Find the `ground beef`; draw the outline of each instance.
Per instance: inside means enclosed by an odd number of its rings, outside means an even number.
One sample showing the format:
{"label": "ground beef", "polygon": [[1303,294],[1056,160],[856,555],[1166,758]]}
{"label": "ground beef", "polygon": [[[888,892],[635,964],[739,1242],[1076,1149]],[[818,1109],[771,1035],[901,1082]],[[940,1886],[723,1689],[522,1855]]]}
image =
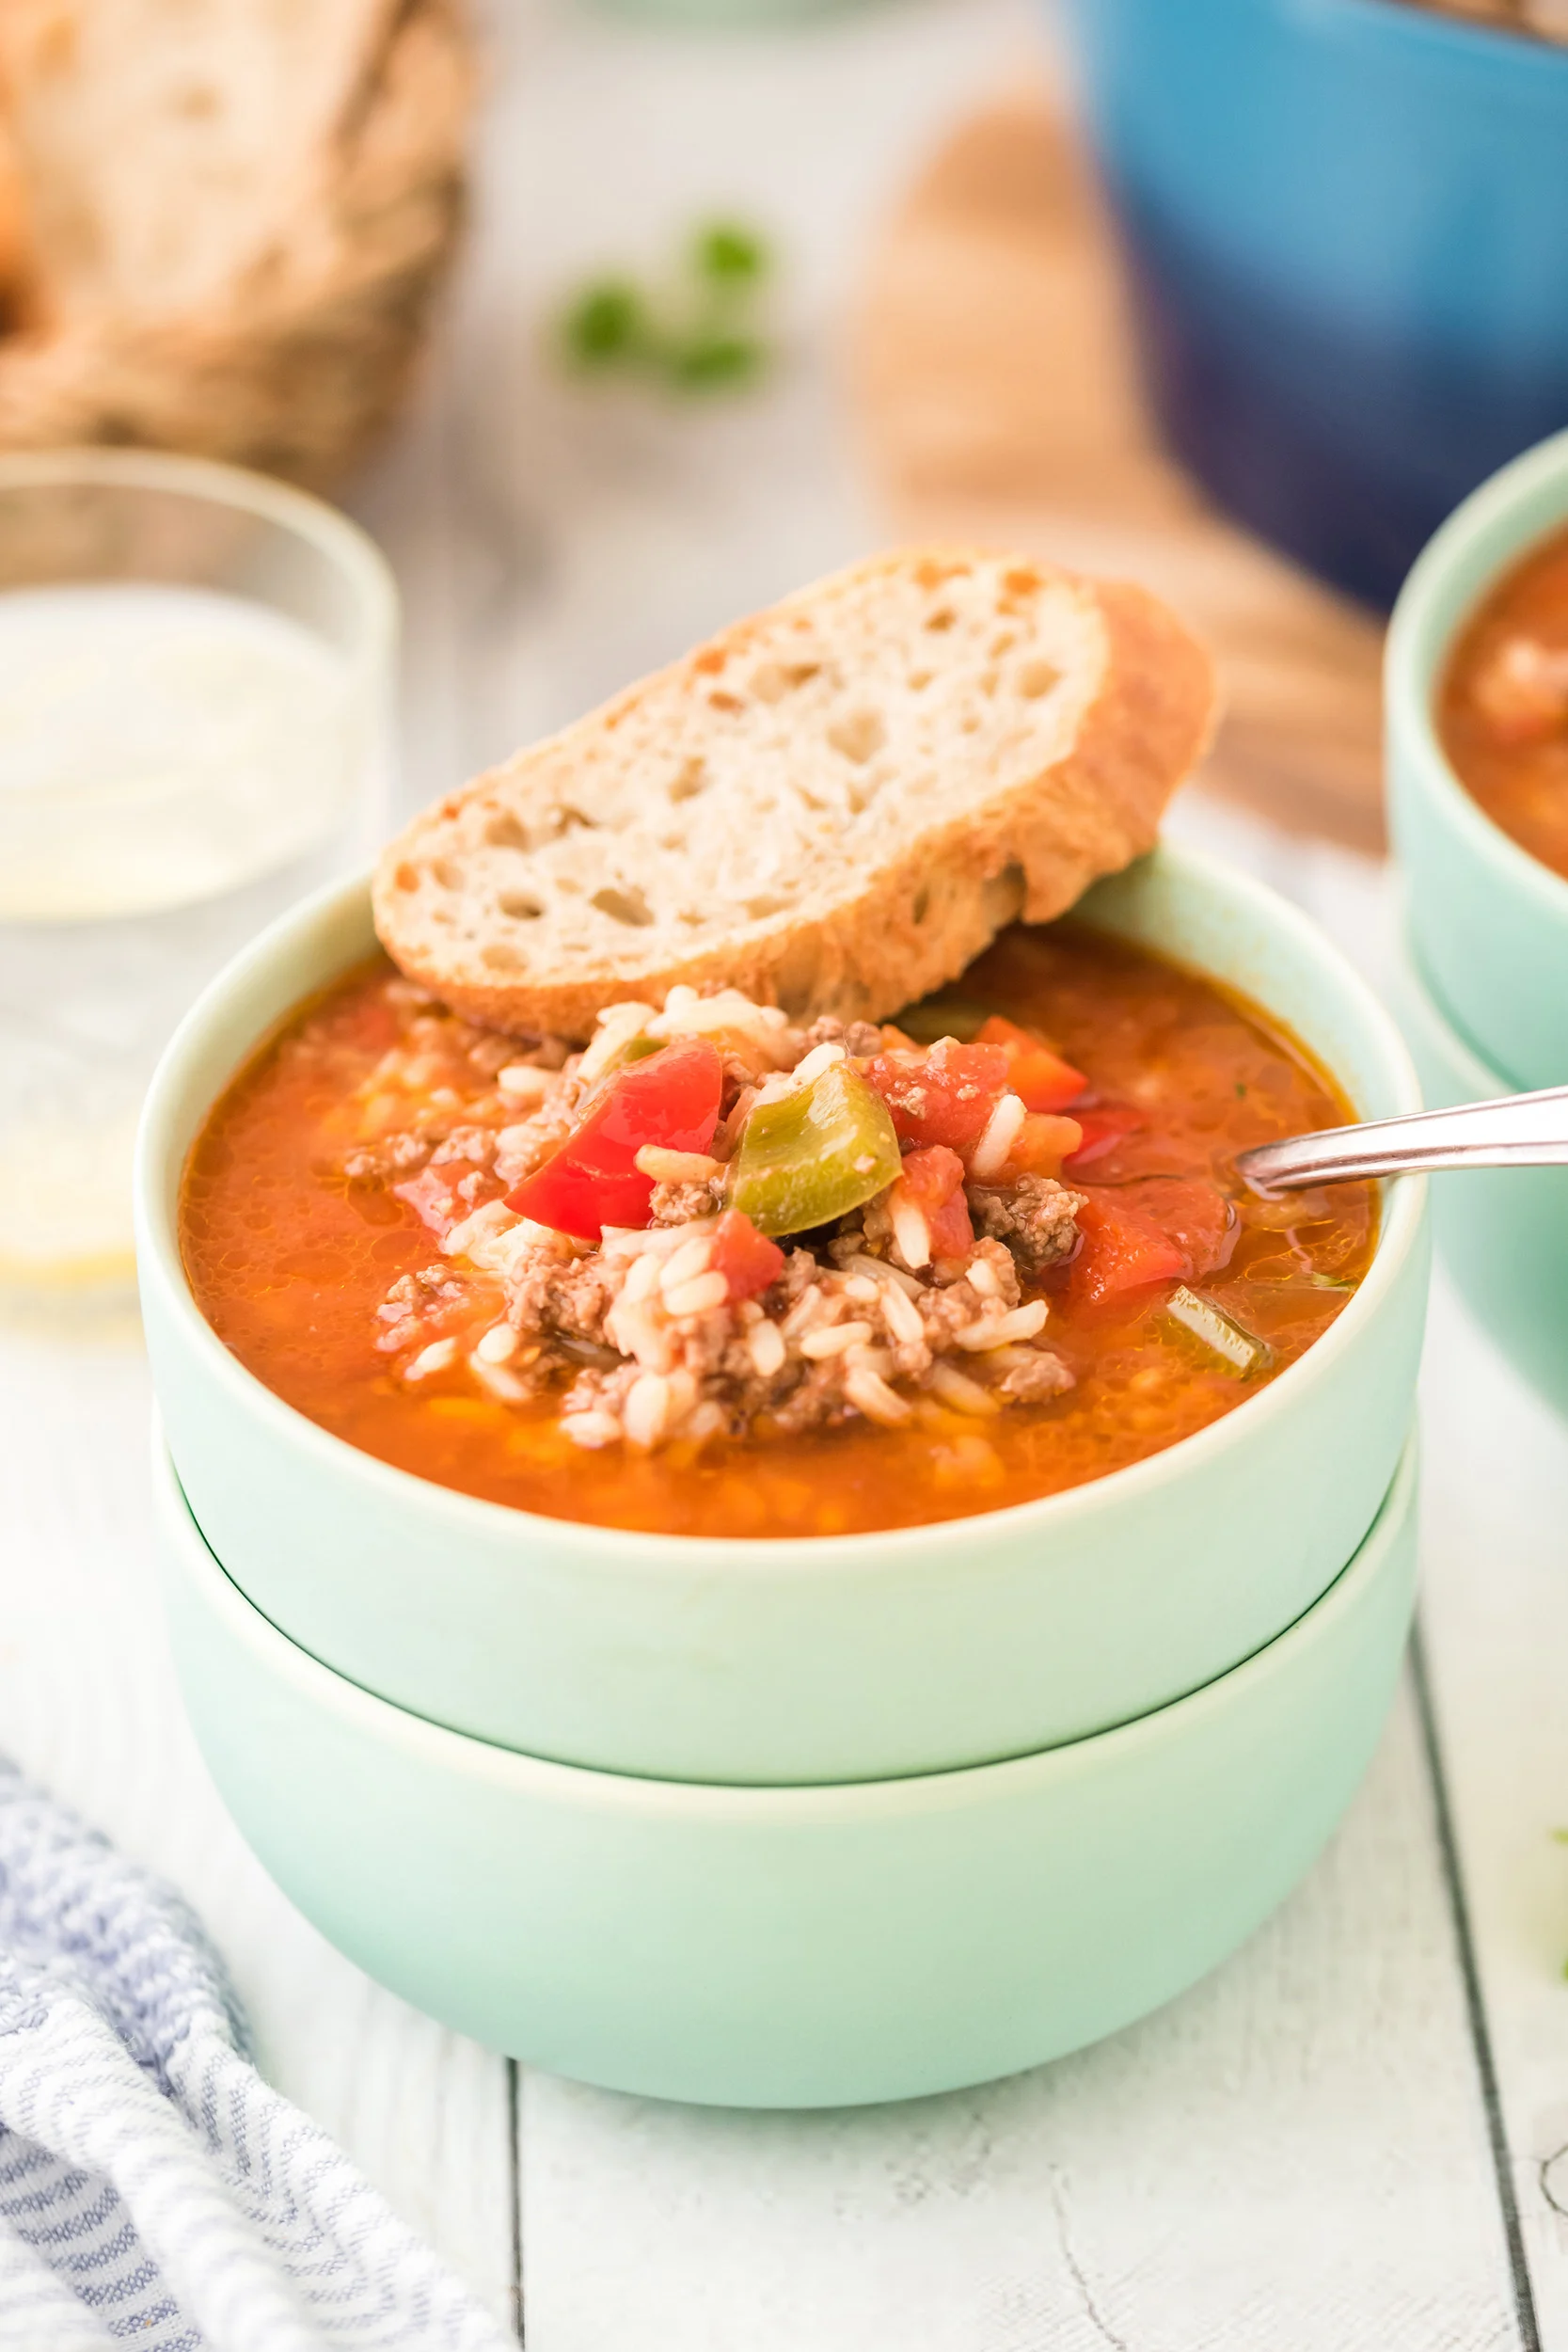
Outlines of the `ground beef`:
{"label": "ground beef", "polygon": [[852,1058],[868,1058],[881,1053],[883,1044],[881,1031],[876,1025],[863,1021],[845,1022],[833,1015],[822,1015],[804,1033],[806,1051],[824,1043],[841,1043],[847,1056]]}
{"label": "ground beef", "polygon": [[655,1184],[651,1203],[651,1216],[654,1225],[671,1226],[689,1222],[695,1218],[708,1216],[722,1205],[723,1179],[717,1178],[705,1183],[659,1183]]}
{"label": "ground beef", "polygon": [[413,1175],[426,1165],[434,1147],[431,1137],[405,1131],[390,1136],[381,1143],[361,1147],[347,1154],[342,1164],[343,1174],[353,1181],[389,1184]]}
{"label": "ground beef", "polygon": [[497,1140],[496,1131],[470,1124],[453,1128],[430,1152],[430,1166],[441,1166],[457,1159],[467,1162],[474,1168],[490,1168],[495,1159]]}
{"label": "ground beef", "polygon": [[1075,1217],[1085,1200],[1052,1178],[1025,1174],[1010,1192],[973,1190],[970,1195],[972,1212],[980,1232],[1006,1244],[1024,1271],[1032,1275],[1070,1256],[1078,1239]]}
{"label": "ground beef", "polygon": [[1001,1393],[1018,1402],[1042,1402],[1067,1391],[1075,1385],[1073,1374],[1061,1358],[1040,1347],[1016,1351],[996,1385]]}

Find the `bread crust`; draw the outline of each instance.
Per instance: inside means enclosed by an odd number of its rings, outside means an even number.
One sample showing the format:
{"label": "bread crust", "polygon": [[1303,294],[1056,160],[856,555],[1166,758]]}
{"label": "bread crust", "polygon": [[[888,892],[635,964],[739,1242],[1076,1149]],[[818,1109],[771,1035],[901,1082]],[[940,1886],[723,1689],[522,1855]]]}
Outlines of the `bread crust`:
{"label": "bread crust", "polygon": [[[399,872],[441,854],[442,836],[467,804],[502,786],[516,763],[487,771],[415,819],[381,858],[372,885],[376,930],[399,968],[471,1020],[509,1032],[586,1038],[605,1005],[630,997],[659,1003],[672,985],[733,986],[807,1021],[821,1012],[879,1020],[957,977],[1011,919],[1043,922],[1068,910],[1094,880],[1119,869],[1153,846],[1167,800],[1206,752],[1217,718],[1214,670],[1206,651],[1167,607],[1135,585],[1053,574],[1093,596],[1108,642],[1099,687],[1065,755],[980,809],[927,830],[832,903],[673,959],[600,964],[555,978],[487,975],[473,953],[443,959],[400,920],[408,900]],[[654,677],[634,684],[555,741],[565,742],[582,727],[611,731],[652,688],[695,676],[703,658],[741,653],[781,607],[736,625]],[[929,551],[936,560],[996,560],[965,548]],[[860,577],[911,560],[906,551],[856,567]]]}

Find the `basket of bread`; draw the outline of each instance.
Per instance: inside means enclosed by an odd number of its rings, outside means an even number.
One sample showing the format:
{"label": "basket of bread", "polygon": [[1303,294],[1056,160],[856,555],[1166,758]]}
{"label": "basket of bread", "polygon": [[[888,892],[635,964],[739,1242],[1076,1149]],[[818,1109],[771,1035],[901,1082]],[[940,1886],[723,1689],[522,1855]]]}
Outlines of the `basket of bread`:
{"label": "basket of bread", "polygon": [[474,80],[468,37],[455,0],[8,0],[0,12],[0,449],[107,442],[166,447],[227,459],[320,486],[341,475],[397,410],[462,215],[464,142]]}

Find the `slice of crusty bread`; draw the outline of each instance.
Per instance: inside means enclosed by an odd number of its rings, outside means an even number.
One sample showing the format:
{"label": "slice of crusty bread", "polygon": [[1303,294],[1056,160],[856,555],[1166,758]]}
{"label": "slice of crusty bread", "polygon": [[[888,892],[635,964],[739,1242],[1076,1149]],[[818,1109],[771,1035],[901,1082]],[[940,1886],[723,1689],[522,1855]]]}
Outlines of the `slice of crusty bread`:
{"label": "slice of crusty bread", "polygon": [[879,1019],[953,977],[1016,915],[1045,921],[1153,843],[1164,805],[1208,743],[1215,693],[1209,658],[1170,612],[1136,587],[1095,582],[1020,558],[959,549],[912,549],[867,561],[740,623],[570,727],[485,773],[419,818],[385,853],[373,885],[378,934],[400,967],[467,1015],[506,1029],[585,1037],[604,1005],[631,997],[657,1001],[672,984],[733,984],[803,1019],[824,1011]]}

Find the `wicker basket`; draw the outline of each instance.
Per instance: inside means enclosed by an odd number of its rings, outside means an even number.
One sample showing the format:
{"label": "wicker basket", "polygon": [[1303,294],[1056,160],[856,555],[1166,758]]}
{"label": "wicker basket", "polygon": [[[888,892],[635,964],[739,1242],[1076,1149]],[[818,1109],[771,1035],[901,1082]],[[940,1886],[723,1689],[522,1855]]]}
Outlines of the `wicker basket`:
{"label": "wicker basket", "polygon": [[[235,215],[232,256],[206,254],[205,285],[159,293],[155,271],[93,299],[90,272],[67,269],[79,196],[55,143],[27,138],[41,76],[56,116],[73,98],[69,76],[87,80],[75,37],[90,8],[64,0],[3,0],[9,23],[0,39],[10,134],[0,194],[0,278],[9,281],[9,331],[0,335],[0,449],[93,443],[140,444],[221,457],[320,488],[342,475],[397,411],[462,219],[464,143],[475,81],[469,38],[455,0],[346,0],[337,13],[322,0],[320,54],[335,74],[283,184]],[[152,150],[135,162],[146,172],[190,167],[166,126],[128,105],[125,136]],[[264,57],[277,0],[224,0],[222,32],[240,28]],[[80,98],[85,119],[78,148],[119,101],[100,59],[99,87]],[[288,98],[290,58],[273,57],[275,85],[296,149],[305,112]],[[245,126],[253,151],[264,151],[268,124],[258,105]],[[191,110],[214,102],[192,59]],[[166,39],[178,43],[189,12],[169,11]]]}

